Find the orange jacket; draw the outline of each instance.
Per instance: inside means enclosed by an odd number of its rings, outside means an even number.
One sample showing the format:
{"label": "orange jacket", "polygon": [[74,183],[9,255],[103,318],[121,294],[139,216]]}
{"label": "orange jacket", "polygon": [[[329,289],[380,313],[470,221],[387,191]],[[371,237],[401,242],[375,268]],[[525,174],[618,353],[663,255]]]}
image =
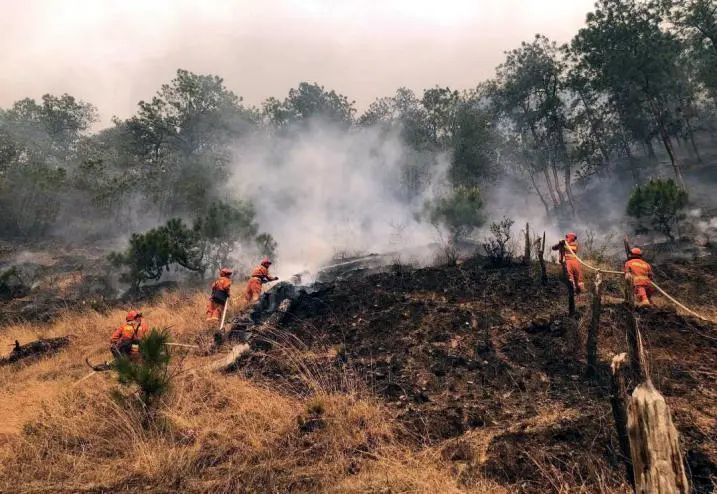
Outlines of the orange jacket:
{"label": "orange jacket", "polygon": [[650,286],[652,285],[651,281],[653,277],[652,269],[649,263],[640,258],[632,258],[627,261],[624,266],[624,272],[627,274],[631,274],[633,278],[633,282],[635,286]]}
{"label": "orange jacket", "polygon": [[143,320],[138,323],[127,322],[115,330],[111,337],[111,343],[115,344],[122,341],[135,340],[140,340],[144,338],[148,331],[148,324]]}
{"label": "orange jacket", "polygon": [[[560,256],[560,262],[563,262],[565,260],[575,260],[576,258],[574,254],[578,253],[579,246],[577,241],[569,241],[565,240],[560,242],[552,247],[552,250],[559,250]],[[565,244],[571,247],[572,253],[568,250]]]}
{"label": "orange jacket", "polygon": [[212,291],[217,290],[226,292],[228,296],[229,295],[232,282],[231,278],[222,276],[215,281],[212,286]]}
{"label": "orange jacket", "polygon": [[265,283],[272,280],[269,274],[268,268],[262,265],[257,265],[254,269],[251,274],[251,278],[257,278],[263,283]]}

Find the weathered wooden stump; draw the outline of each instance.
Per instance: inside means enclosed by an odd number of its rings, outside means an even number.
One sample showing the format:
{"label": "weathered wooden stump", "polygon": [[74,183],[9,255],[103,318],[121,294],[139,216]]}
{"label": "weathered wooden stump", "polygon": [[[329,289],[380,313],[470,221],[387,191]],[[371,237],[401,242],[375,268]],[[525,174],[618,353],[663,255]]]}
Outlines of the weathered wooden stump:
{"label": "weathered wooden stump", "polygon": [[672,421],[670,411],[663,397],[648,380],[635,388],[628,403],[627,424],[635,482],[635,490],[637,494],[687,494],[690,490],[679,445],[678,433]]}
{"label": "weathered wooden stump", "polygon": [[536,251],[538,256],[539,264],[541,271],[541,285],[547,285],[547,270],[545,262],[544,256],[546,241],[546,235],[544,231],[542,238],[542,243],[540,239],[536,242]]}
{"label": "weathered wooden stump", "polygon": [[626,475],[630,484],[634,486],[634,479],[632,467],[630,446],[627,428],[627,413],[628,361],[626,353],[622,353],[613,357],[611,365],[611,394],[610,398],[612,411],[621,452],[621,458],[625,467]]}

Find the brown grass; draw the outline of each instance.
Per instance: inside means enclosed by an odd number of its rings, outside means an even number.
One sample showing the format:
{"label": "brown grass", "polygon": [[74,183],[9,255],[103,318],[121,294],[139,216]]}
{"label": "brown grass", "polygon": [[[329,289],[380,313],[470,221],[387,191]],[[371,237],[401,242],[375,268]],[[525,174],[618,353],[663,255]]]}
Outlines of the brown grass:
{"label": "brown grass", "polygon": [[[501,487],[479,478],[471,478],[470,487],[461,484],[461,472],[442,459],[440,450],[404,444],[399,438],[404,436],[387,409],[362,392],[338,394],[317,383],[314,395],[302,397],[255,385],[238,375],[215,374],[201,368],[214,359],[175,349],[173,388],[150,420],[130,389],[119,387],[112,372],[91,375],[84,361],[85,356],[96,362],[110,358],[107,347],[110,331],[123,320],[125,310],[116,309],[104,314],[91,311],[67,313],[51,324],[15,323],[0,329],[0,348],[8,348],[15,339],[23,343],[36,338],[73,334],[73,342],[66,351],[26,364],[0,368],[0,416],[0,492],[110,492],[125,491],[182,492],[508,492]],[[199,334],[212,332],[204,323],[205,293],[169,293],[158,302],[142,309],[151,326],[169,327],[176,342],[193,343]]]}

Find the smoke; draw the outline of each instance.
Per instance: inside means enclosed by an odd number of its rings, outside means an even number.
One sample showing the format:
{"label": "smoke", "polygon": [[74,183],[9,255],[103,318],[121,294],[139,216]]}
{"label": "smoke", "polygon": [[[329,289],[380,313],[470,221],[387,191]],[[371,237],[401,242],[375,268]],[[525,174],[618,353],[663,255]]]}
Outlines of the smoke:
{"label": "smoke", "polygon": [[255,136],[238,144],[236,155],[228,185],[235,197],[250,200],[255,207],[261,230],[271,233],[278,243],[277,274],[283,278],[304,271],[315,273],[317,269],[337,256],[401,251],[410,247],[426,245],[438,239],[436,229],[418,217],[426,201],[433,198],[445,187],[448,158],[442,154],[420,154],[404,145],[397,133],[374,128],[343,129],[320,121],[314,121],[298,130],[271,136]]}

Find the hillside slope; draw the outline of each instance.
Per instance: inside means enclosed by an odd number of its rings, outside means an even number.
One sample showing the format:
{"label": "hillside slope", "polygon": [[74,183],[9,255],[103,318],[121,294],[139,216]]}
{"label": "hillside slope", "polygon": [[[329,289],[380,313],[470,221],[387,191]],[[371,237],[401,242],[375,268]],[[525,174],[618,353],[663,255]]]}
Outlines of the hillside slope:
{"label": "hillside slope", "polygon": [[[0,343],[5,349],[13,340],[73,333],[70,349],[37,361],[0,368],[0,410],[5,418],[0,430],[0,492],[107,492],[148,490],[162,492],[630,492],[623,473],[609,403],[609,386],[604,373],[596,379],[584,378],[584,336],[589,314],[585,295],[579,299],[578,333],[565,314],[565,290],[558,280],[558,266],[550,266],[550,281],[545,288],[521,266],[492,268],[477,258],[459,265],[414,270],[396,265],[388,272],[316,286],[301,295],[279,323],[254,333],[250,341],[253,351],[242,360],[236,373],[220,374],[204,368],[218,356],[180,349],[174,350],[174,388],[149,423],[128,389],[119,387],[111,373],[86,377],[85,355],[96,361],[105,358],[108,331],[123,317],[123,311],[65,313],[49,324],[11,323],[0,330]],[[639,314],[640,324],[646,337],[654,380],[673,410],[696,492],[713,492],[717,476],[717,414],[715,376],[717,345],[714,327],[680,315],[658,298],[658,307]],[[143,310],[152,325],[170,327],[176,341],[191,343],[208,339],[212,331],[203,325],[204,294],[174,292]],[[711,257],[698,262],[658,266],[667,288],[696,302],[713,300],[717,262]],[[601,361],[605,366],[614,354],[625,351],[625,329],[618,281],[609,282],[599,343]],[[714,317],[714,307],[703,308]]]}

